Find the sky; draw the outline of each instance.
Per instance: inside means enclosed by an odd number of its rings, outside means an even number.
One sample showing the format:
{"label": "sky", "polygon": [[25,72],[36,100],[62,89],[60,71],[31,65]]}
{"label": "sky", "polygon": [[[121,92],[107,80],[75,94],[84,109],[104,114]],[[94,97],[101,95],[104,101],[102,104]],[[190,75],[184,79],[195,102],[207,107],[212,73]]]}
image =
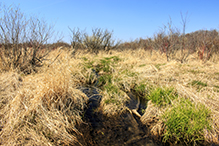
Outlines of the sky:
{"label": "sky", "polygon": [[71,35],[69,28],[79,28],[82,30],[86,29],[87,33],[91,32],[92,28],[97,28],[108,29],[109,31],[113,31],[114,38],[123,41],[131,41],[140,38],[146,39],[147,37],[151,37],[161,29],[163,25],[167,25],[171,17],[172,22],[172,26],[177,28],[182,31],[181,17],[181,13],[185,16],[187,15],[186,33],[193,32],[197,30],[204,29],[206,30],[219,29],[219,0],[0,0],[1,3],[7,6],[12,4],[19,5],[21,11],[28,15],[36,15],[45,19],[48,24],[55,24],[55,30],[63,34],[63,41],[70,43]]}

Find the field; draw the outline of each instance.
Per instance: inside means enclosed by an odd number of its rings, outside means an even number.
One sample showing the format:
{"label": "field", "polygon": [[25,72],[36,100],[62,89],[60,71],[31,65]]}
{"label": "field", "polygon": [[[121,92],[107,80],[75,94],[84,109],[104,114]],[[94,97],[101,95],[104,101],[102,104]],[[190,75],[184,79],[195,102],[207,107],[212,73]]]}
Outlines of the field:
{"label": "field", "polygon": [[14,69],[9,69],[6,71],[1,70],[0,81],[0,145],[141,145],[145,144],[158,145],[202,145],[219,144],[219,64],[215,55],[205,62],[200,61],[197,54],[190,55],[187,62],[183,63],[175,61],[166,61],[166,57],[155,51],[151,52],[139,49],[135,50],[113,51],[107,53],[101,51],[97,54],[89,53],[82,51],[77,51],[73,57],[71,51],[64,49],[52,50],[44,64],[37,72],[29,74],[25,74]]}

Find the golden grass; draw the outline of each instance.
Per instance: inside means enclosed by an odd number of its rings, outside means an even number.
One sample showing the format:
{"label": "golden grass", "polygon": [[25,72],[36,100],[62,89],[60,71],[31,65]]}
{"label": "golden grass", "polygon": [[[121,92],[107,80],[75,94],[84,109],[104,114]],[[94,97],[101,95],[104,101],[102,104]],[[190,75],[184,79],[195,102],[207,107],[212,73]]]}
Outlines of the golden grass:
{"label": "golden grass", "polygon": [[[75,125],[81,122],[81,112],[84,108],[84,105],[88,97],[83,93],[75,88],[74,87],[75,84],[73,80],[71,80],[71,71],[67,65],[68,64],[63,65],[63,62],[58,62],[60,63],[53,64],[53,66],[43,68],[41,73],[25,76],[23,76],[22,87],[20,87],[16,93],[14,87],[18,81],[13,81],[11,86],[6,85],[5,90],[13,92],[5,98],[9,98],[7,103],[1,111],[2,114],[1,117],[2,128],[0,133],[2,140],[1,139],[3,145],[16,145],[20,144],[29,145],[40,145],[63,144],[69,145],[70,144],[79,143],[76,137],[81,135],[79,131],[75,127]],[[14,78],[18,80],[20,79],[12,76],[8,80],[9,84]]]}
{"label": "golden grass", "polygon": [[[219,64],[215,55],[213,60],[205,63],[195,59],[196,55],[192,55],[188,62],[182,64],[176,61],[167,62],[165,56],[155,52],[148,52],[140,49],[131,52],[130,50],[121,52],[113,51],[109,54],[101,52],[97,55],[81,52],[76,52],[76,56],[72,57],[70,52],[62,50],[55,50],[46,58],[49,59],[37,74],[25,75],[19,74],[14,71],[2,72],[0,78],[0,94],[1,98],[0,105],[0,129],[1,145],[57,145],[62,144],[69,145],[75,143],[83,145],[84,141],[78,140],[84,136],[80,133],[80,129],[76,129],[76,125],[83,121],[81,119],[81,114],[88,99],[86,95],[77,89],[77,87],[85,85],[88,79],[89,70],[84,70],[82,57],[86,57],[89,60],[97,60],[104,57],[117,56],[122,59],[114,69],[113,77],[122,79],[119,84],[123,84],[126,91],[130,90],[130,86],[134,81],[137,85],[142,82],[146,82],[155,87],[174,87],[182,98],[189,98],[196,103],[202,103],[212,111],[212,115],[213,121],[212,125],[213,131],[205,131],[205,139],[211,142],[219,143]],[[145,114],[141,119],[142,123],[150,127],[151,134],[157,136],[162,134],[163,126],[159,118],[164,109],[159,109],[149,101]],[[101,106],[106,115],[124,111],[126,108],[124,105],[128,98],[125,93],[120,96],[116,97],[120,102],[120,105],[110,104],[106,104],[105,101],[110,98],[110,94],[105,92],[101,102]],[[126,69],[139,74],[134,77],[129,77],[119,73]],[[200,81],[207,84],[207,86],[198,88],[190,83],[195,80]],[[59,54],[59,56],[55,61],[54,58]]]}

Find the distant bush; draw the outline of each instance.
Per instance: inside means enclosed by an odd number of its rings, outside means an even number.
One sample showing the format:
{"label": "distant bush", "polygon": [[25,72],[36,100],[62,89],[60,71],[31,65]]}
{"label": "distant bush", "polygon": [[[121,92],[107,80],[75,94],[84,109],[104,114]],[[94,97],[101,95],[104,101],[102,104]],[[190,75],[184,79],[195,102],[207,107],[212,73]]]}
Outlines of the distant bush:
{"label": "distant bush", "polygon": [[72,29],[69,28],[72,33],[72,37],[71,44],[72,48],[77,50],[80,49],[88,49],[89,52],[97,54],[101,50],[108,51],[116,48],[119,44],[118,40],[117,43],[112,37],[113,33],[108,31],[107,29],[105,30],[99,28],[93,29],[92,30],[92,35],[88,35],[86,32],[78,30]]}

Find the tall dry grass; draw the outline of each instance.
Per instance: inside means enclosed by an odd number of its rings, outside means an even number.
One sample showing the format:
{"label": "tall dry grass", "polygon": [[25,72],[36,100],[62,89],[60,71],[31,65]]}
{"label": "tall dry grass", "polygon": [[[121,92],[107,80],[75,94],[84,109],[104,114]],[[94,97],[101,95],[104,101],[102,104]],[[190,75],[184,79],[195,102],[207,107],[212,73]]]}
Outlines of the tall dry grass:
{"label": "tall dry grass", "polygon": [[[74,68],[76,64],[72,63],[71,67],[67,63],[69,58],[66,55],[59,58],[61,59],[49,67],[45,66],[40,73],[26,76],[20,76],[15,73],[10,73],[1,74],[1,79],[6,84],[2,84],[2,93],[6,92],[8,95],[4,96],[1,103],[1,130],[0,134],[2,139],[1,142],[2,145],[51,145],[57,145],[62,144],[69,145],[76,144],[81,145],[83,142],[77,140],[77,137],[82,137],[81,133],[74,127],[82,122],[81,115],[88,97],[83,93],[75,88],[75,82],[73,79],[72,72],[69,68]],[[6,80],[4,76],[8,76]]]}
{"label": "tall dry grass", "polygon": [[[219,143],[219,97],[219,64],[215,55],[214,61],[202,62],[196,59],[196,54],[192,55],[188,62],[182,63],[175,61],[167,62],[165,56],[161,55],[157,52],[148,52],[140,49],[133,51],[128,50],[122,52],[112,51],[108,53],[101,52],[97,55],[77,51],[73,57],[70,52],[63,50],[55,50],[47,57],[48,61],[44,65],[36,74],[25,75],[19,74],[15,71],[11,70],[7,72],[2,72],[0,78],[0,93],[1,97],[0,110],[0,129],[1,145],[68,145],[76,144],[77,145],[86,145],[81,130],[76,128],[78,124],[82,123],[82,113],[88,99],[86,95],[76,88],[86,85],[89,79],[90,69],[85,70],[83,66],[83,58],[85,57],[89,60],[99,60],[105,57],[117,56],[122,59],[116,66],[111,68],[114,70],[112,77],[122,79],[114,85],[123,85],[126,91],[130,90],[133,83],[138,84],[145,82],[154,87],[174,87],[182,98],[189,98],[195,103],[202,103],[212,111],[212,131],[205,131],[205,137],[207,141]],[[142,123],[148,126],[152,135],[159,137],[163,131],[163,123],[159,117],[165,109],[159,109],[149,101],[145,114],[141,118]],[[117,97],[121,104],[106,104],[106,100],[110,98],[110,93],[102,92],[103,97],[101,104],[104,114],[112,116],[114,112],[121,112],[126,109],[125,104],[129,97],[124,93]],[[137,73],[136,77],[129,77],[119,72],[126,70]],[[194,80],[203,82],[208,86],[200,87],[191,84]],[[57,54],[60,57],[56,58]]]}

